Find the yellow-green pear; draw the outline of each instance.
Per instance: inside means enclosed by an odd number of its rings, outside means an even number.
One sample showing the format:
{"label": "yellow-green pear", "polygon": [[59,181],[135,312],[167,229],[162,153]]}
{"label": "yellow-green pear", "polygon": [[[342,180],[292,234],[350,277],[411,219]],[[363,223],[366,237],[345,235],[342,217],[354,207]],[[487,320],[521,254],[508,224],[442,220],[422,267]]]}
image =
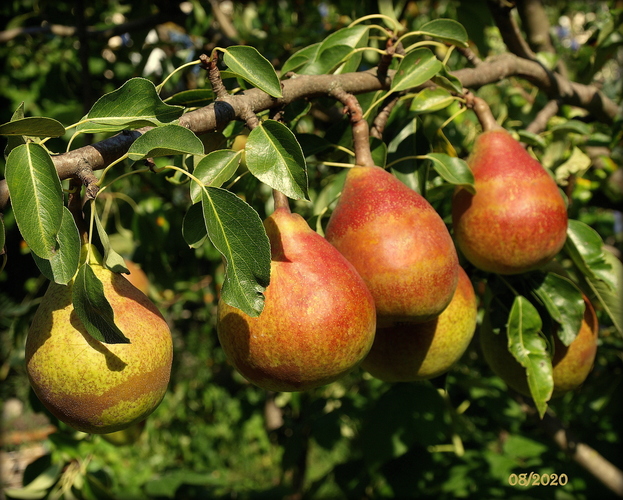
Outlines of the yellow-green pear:
{"label": "yellow-green pear", "polygon": [[172,339],[168,325],[154,304],[122,275],[112,272],[97,262],[91,262],[91,268],[103,285],[104,294],[113,310],[115,323],[131,343],[113,344],[100,342],[87,333],[72,304],[72,281],[68,285],[50,284],[36,312],[27,337],[25,354],[28,377],[37,396],[53,415],[78,430],[91,433],[109,433],[126,428],[145,419],[159,405],[165,394],[169,382],[172,360]]}
{"label": "yellow-green pear", "polygon": [[450,303],[444,311],[436,318],[423,323],[397,325],[385,328],[378,328],[372,348],[360,366],[376,378],[389,382],[403,382],[429,379],[444,374],[462,357],[475,333],[477,314],[477,300],[471,281],[463,269],[459,267],[458,285]]}

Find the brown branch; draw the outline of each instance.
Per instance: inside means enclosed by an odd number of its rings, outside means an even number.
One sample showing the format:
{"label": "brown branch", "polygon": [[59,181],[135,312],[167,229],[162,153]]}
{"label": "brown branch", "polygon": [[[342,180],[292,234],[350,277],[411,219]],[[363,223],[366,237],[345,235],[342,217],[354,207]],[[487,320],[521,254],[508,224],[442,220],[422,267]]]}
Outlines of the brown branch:
{"label": "brown branch", "polygon": [[535,56],[530,47],[523,37],[520,30],[512,16],[512,5],[504,0],[488,0],[488,6],[494,20],[502,36],[503,40],[510,52],[524,59],[534,60]]}
{"label": "brown branch", "polygon": [[[233,119],[239,118],[248,105],[255,113],[265,110],[282,107],[299,99],[326,96],[330,88],[338,86],[348,93],[356,94],[389,89],[392,71],[385,80],[379,80],[375,70],[334,75],[303,75],[282,82],[283,98],[276,99],[258,89],[251,89],[222,101],[217,101],[205,107],[182,116],[178,122],[198,135],[222,128]],[[463,87],[474,89],[515,76],[524,78],[542,90],[552,99],[560,99],[561,104],[573,105],[588,110],[596,120],[611,124],[619,111],[617,104],[608,98],[595,87],[572,82],[555,73],[549,73],[538,63],[506,53],[484,61],[476,68],[465,68],[451,73],[461,81]],[[125,154],[135,139],[151,127],[147,127],[132,131],[127,131],[97,143],[51,157],[62,180],[75,177],[78,171],[88,165],[93,171],[102,169]],[[9,196],[6,183],[3,179],[0,183],[0,211],[6,207]]]}
{"label": "brown branch", "polygon": [[549,119],[556,115],[560,108],[560,103],[556,100],[551,100],[541,109],[533,121],[527,126],[525,130],[529,132],[538,134],[546,129]]}
{"label": "brown branch", "polygon": [[378,139],[382,139],[382,136],[391,112],[399,101],[401,96],[397,95],[388,99],[383,105],[373,122],[370,132],[371,136],[372,136]]}

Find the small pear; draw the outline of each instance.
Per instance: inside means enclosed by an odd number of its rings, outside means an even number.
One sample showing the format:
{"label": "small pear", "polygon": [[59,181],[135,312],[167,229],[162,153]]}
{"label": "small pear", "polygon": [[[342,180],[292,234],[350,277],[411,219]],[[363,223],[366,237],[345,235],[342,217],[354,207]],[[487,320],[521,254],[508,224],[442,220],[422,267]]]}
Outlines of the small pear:
{"label": "small pear", "polygon": [[471,281],[463,269],[459,267],[459,277],[457,289],[449,305],[437,318],[419,324],[403,324],[377,330],[373,345],[368,355],[360,366],[375,377],[388,382],[402,382],[423,380],[436,377],[446,372],[462,357],[475,333],[477,314],[477,300]]}
{"label": "small pear", "polygon": [[114,273],[98,263],[92,263],[91,268],[102,283],[105,295],[114,312],[115,323],[129,340],[130,344],[109,344],[100,342],[89,335],[72,306],[72,281],[68,285],[50,284],[36,312],[27,336],[25,354],[28,377],[36,395],[54,416],[78,430],[91,433],[110,433],[127,428],[144,419],[159,405],[166,392],[170,376],[172,360],[172,338],[167,323],[153,303],[120,274]]}
{"label": "small pear", "polygon": [[[596,354],[598,337],[598,320],[594,309],[589,300],[584,297],[586,306],[582,322],[577,336],[569,346],[565,346],[554,331],[554,353],[552,359],[554,390],[551,397],[557,397],[577,388],[585,381],[593,367]],[[480,339],[481,347],[485,360],[495,374],[499,376],[507,385],[523,395],[530,397],[530,391],[525,370],[508,350],[508,341],[505,332],[495,333],[484,321],[480,331]]]}
{"label": "small pear", "polygon": [[501,128],[495,128],[484,132],[477,138],[468,162],[474,176],[476,193],[472,194],[463,188],[458,188],[455,192],[452,204],[452,217],[455,240],[459,249],[473,265],[484,271],[508,275],[522,273],[540,268],[554,257],[562,248],[566,240],[567,222],[567,212],[566,205],[553,178],[508,132]]}
{"label": "small pear", "polygon": [[264,222],[271,245],[271,281],[265,292],[265,307],[258,317],[252,317],[220,300],[218,307],[218,337],[228,359],[241,374],[257,386],[274,391],[302,391],[333,382],[357,366],[369,350],[374,338],[376,318],[373,300],[362,279],[344,257],[321,236],[311,229],[303,218],[282,205]]}
{"label": "small pear", "polygon": [[443,221],[431,205],[420,195],[382,168],[374,167],[353,167],[348,172],[341,196],[329,220],[326,230],[326,237],[353,265],[365,281],[376,303],[378,325],[382,327],[401,322],[421,322],[429,320],[441,313],[450,302],[457,286],[459,268],[457,254],[451,237]]}

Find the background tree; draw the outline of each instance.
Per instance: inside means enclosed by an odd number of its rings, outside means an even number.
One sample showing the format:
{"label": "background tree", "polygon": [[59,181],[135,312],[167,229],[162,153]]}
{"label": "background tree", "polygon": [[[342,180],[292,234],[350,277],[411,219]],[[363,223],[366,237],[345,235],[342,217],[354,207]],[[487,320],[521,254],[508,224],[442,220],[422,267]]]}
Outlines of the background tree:
{"label": "background tree", "polygon": [[[0,319],[2,327],[3,474],[9,471],[6,495],[17,498],[246,498],[288,496],[295,498],[470,497],[504,498],[524,494],[538,498],[574,498],[623,496],[620,467],[621,353],[620,280],[612,287],[621,253],[621,70],[623,33],[620,2],[568,2],[565,6],[539,2],[427,2],[235,3],[209,2],[111,4],[7,2],[0,8],[7,25],[0,35],[3,70],[0,80],[0,132],[7,137],[6,155],[31,138],[56,155],[49,157],[65,188],[80,186],[102,225],[92,236],[121,256],[139,263],[150,279],[149,294],[174,329],[174,367],[167,397],[143,427],[115,441],[79,433],[48,415],[29,389],[24,367],[24,338],[48,280],[30,255],[37,243],[17,228],[16,203],[0,180],[3,262]],[[288,192],[291,207],[322,233],[342,186],[346,168],[367,155],[426,197],[450,227],[451,194],[457,184],[469,184],[461,158],[467,157],[481,128],[467,96],[475,94],[489,104],[496,121],[514,133],[554,176],[568,198],[570,218],[579,224],[557,262],[595,305],[601,329],[594,370],[581,389],[554,400],[531,400],[512,391],[488,368],[476,340],[451,372],[427,382],[387,384],[358,369],[333,384],[304,393],[269,393],[250,384],[228,365],[215,334],[216,303],[227,277],[220,252],[207,241],[193,205],[202,198],[184,171],[228,189],[263,218],[272,211],[271,187]],[[507,289],[500,277],[479,271],[463,261],[484,305],[491,292],[502,297]],[[521,486],[531,472],[565,480],[560,486]],[[253,147],[261,146],[272,168],[260,171]],[[354,122],[369,124],[371,141],[356,138]],[[140,119],[128,116],[137,109],[137,95],[148,100]],[[277,165],[284,165],[307,181],[287,180]],[[272,150],[264,148],[271,133],[283,138]],[[353,120],[353,94],[364,115]],[[121,95],[122,107],[111,112],[110,103]],[[526,275],[513,284],[531,289]],[[410,55],[418,64],[398,65]],[[178,118],[185,132],[169,123]]]}

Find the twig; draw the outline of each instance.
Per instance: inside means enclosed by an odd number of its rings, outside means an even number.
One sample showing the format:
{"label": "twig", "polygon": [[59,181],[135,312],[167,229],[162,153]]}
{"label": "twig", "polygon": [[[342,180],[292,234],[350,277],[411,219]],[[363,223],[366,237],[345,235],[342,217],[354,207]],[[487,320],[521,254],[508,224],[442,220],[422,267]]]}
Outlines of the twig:
{"label": "twig", "polygon": [[471,48],[465,47],[457,46],[456,50],[464,56],[470,64],[471,64],[475,67],[479,66],[483,61],[473,52]]}
{"label": "twig", "polygon": [[503,0],[488,0],[489,9],[506,45],[511,52],[524,59],[534,60],[535,56],[531,49],[523,37],[515,21],[512,16],[512,8],[508,3]]}
{"label": "twig", "polygon": [[370,131],[370,135],[378,139],[382,139],[382,136],[391,112],[399,101],[400,97],[399,95],[391,95],[386,101],[383,105],[381,109],[374,120]]}
{"label": "twig", "polygon": [[476,96],[470,92],[466,92],[464,96],[466,105],[468,108],[473,110],[477,117],[482,127],[483,131],[489,131],[503,128],[497,122],[491,111],[491,110],[486,101]]}
{"label": "twig", "polygon": [[557,114],[560,108],[560,103],[556,100],[550,100],[539,112],[533,121],[527,126],[525,130],[532,133],[539,133],[545,130],[547,126],[548,121]]}
{"label": "twig", "polygon": [[200,66],[208,72],[208,79],[211,85],[213,91],[217,99],[225,99],[229,97],[229,93],[224,85],[218,66],[218,51],[213,51],[212,57],[208,57],[205,53],[200,55]]}

